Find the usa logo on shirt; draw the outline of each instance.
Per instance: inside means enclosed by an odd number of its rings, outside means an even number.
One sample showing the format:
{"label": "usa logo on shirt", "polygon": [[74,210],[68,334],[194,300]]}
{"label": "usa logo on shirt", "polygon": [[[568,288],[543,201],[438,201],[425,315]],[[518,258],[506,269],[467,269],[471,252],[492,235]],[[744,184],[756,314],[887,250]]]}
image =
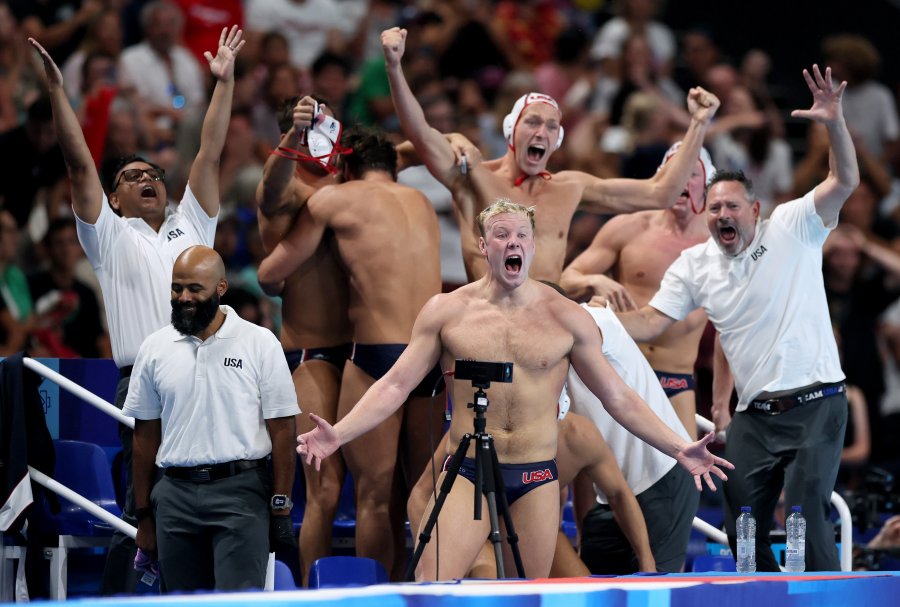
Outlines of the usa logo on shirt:
{"label": "usa logo on shirt", "polygon": [[225,367],[231,367],[235,368],[242,369],[242,359],[230,358],[225,358],[223,363]]}

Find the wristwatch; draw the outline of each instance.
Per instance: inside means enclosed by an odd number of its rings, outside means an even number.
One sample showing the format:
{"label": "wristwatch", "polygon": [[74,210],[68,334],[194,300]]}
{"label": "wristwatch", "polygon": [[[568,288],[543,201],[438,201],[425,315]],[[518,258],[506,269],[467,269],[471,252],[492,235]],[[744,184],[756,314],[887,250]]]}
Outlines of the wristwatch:
{"label": "wristwatch", "polygon": [[289,496],[282,494],[277,494],[272,496],[270,503],[271,510],[289,510],[293,507],[293,503]]}

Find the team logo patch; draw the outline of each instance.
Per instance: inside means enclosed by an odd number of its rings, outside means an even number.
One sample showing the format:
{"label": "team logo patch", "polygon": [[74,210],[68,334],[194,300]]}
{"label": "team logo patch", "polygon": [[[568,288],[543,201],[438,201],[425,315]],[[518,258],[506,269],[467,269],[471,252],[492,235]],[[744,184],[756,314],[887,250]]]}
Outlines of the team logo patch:
{"label": "team logo patch", "polygon": [[688,390],[688,383],[686,378],[662,377],[660,380],[661,387],[665,390]]}
{"label": "team logo patch", "polygon": [[543,470],[536,470],[524,472],[522,474],[522,484],[528,484],[554,480],[554,476],[552,472],[548,467]]}

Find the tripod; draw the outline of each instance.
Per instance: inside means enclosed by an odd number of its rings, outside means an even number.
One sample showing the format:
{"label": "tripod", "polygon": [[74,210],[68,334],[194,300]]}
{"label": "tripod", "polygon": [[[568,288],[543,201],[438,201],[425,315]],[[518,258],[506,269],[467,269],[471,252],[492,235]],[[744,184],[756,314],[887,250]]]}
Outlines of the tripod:
{"label": "tripod", "polygon": [[475,410],[474,433],[466,433],[452,457],[433,508],[421,533],[414,553],[406,572],[406,580],[413,581],[416,567],[428,542],[446,498],[456,479],[472,439],[476,440],[475,464],[474,520],[482,520],[482,495],[486,496],[490,526],[489,538],[494,550],[498,579],[505,578],[498,513],[498,507],[506,525],[508,542],[512,551],[518,576],[524,579],[525,573],[518,546],[518,538],[515,532],[492,436],[485,432],[486,422],[485,413],[489,403],[485,390],[490,386],[490,381],[473,381],[472,385],[477,388],[473,401],[466,406]]}

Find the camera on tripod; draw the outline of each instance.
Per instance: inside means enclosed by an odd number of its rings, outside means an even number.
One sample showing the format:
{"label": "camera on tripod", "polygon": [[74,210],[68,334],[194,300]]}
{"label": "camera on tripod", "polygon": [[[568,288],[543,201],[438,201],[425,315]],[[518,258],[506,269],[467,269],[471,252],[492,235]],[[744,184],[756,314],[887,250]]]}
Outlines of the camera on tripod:
{"label": "camera on tripod", "polygon": [[471,380],[473,386],[484,388],[488,388],[491,382],[508,383],[512,383],[513,367],[513,362],[487,362],[468,359],[457,359],[455,362],[454,378],[461,380]]}
{"label": "camera on tripod", "polygon": [[861,491],[847,491],[844,496],[849,506],[854,524],[863,532],[880,526],[883,515],[900,513],[900,494],[896,491],[894,474],[881,468],[874,467],[866,470],[863,479],[863,485]]}

